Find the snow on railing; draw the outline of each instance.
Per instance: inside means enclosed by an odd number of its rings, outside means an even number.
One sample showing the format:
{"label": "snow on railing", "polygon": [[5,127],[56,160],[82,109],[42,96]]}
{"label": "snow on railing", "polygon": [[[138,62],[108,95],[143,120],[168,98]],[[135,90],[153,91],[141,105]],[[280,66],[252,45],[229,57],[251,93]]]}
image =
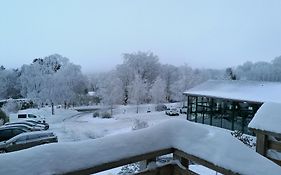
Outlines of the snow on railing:
{"label": "snow on railing", "polygon": [[164,154],[173,153],[183,160],[191,160],[222,173],[227,174],[263,175],[266,174],[276,175],[281,173],[281,168],[277,165],[249,148],[222,129],[191,122],[182,120],[172,119],[151,127],[123,134],[105,137],[93,140],[67,143],[57,143],[38,146],[33,148],[16,152],[0,155],[0,174],[27,174],[31,175],[44,174],[87,174],[94,173],[138,161],[143,160],[151,159]]}

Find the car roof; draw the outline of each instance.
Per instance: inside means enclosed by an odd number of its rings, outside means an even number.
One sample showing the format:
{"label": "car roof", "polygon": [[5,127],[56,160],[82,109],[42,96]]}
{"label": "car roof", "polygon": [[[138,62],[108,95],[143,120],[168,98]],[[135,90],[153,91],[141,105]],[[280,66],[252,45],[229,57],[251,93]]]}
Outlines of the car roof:
{"label": "car roof", "polygon": [[34,126],[36,124],[26,121],[22,120],[24,121],[19,121],[13,122],[5,123],[5,125],[9,125],[18,124],[23,124],[30,125]]}
{"label": "car roof", "polygon": [[38,135],[54,135],[54,133],[49,131],[34,131],[32,132],[28,132],[22,133],[16,136],[19,136],[17,137],[23,136]]}
{"label": "car roof", "polygon": [[38,135],[49,135],[47,136],[51,135],[54,136],[54,133],[49,131],[35,131],[31,132],[27,132],[19,134],[13,137],[6,142],[8,142],[16,139],[23,136],[27,136]]}
{"label": "car roof", "polygon": [[15,126],[16,127],[23,127],[32,129],[32,127],[28,125],[24,124],[14,124],[10,125],[4,125],[0,127],[5,128],[7,128]]}
{"label": "car roof", "polygon": [[26,132],[30,131],[25,128],[17,126],[9,126],[7,127],[0,127],[0,130],[4,130],[13,129],[20,129],[26,131]]}

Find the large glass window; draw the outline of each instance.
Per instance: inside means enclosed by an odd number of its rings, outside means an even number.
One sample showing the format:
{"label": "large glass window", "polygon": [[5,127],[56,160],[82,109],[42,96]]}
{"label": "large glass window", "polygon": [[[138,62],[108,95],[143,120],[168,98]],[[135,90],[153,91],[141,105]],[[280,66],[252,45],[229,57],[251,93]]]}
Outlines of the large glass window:
{"label": "large glass window", "polygon": [[261,103],[255,103],[234,101],[226,99],[215,98],[199,96],[188,96],[188,109],[187,118],[188,120],[215,126],[231,130],[238,130],[244,133],[253,134],[247,127],[254,115],[261,105]]}

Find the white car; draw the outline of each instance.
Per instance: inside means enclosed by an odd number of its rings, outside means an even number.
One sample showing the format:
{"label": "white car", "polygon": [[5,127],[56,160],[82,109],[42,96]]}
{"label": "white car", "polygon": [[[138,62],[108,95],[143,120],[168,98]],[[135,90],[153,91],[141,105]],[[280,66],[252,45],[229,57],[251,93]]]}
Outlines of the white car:
{"label": "white car", "polygon": [[165,112],[166,115],[173,116],[178,116],[179,114],[176,108],[168,108]]}
{"label": "white car", "polygon": [[41,117],[41,116],[29,113],[21,113],[19,114],[18,115],[18,119],[30,119],[40,122],[38,121],[43,122],[45,121],[45,118]]}

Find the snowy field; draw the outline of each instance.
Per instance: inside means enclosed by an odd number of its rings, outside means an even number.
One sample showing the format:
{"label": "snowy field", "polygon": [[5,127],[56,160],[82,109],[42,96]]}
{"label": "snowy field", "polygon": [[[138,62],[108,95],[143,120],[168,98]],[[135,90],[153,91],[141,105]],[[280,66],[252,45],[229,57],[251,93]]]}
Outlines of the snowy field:
{"label": "snowy field", "polygon": [[[38,109],[32,109],[22,110],[17,113],[31,113],[39,115],[45,118],[50,125],[49,131],[54,132],[58,137],[59,142],[70,142],[83,140],[92,139],[103,137],[109,135],[114,135],[118,134],[132,131],[135,124],[136,120],[147,122],[148,126],[152,126],[162,121],[167,120],[171,118],[171,116],[167,116],[164,111],[160,112],[155,112],[155,105],[151,104],[143,105],[138,107],[139,113],[136,113],[137,107],[134,105],[121,106],[116,106],[113,110],[113,117],[109,119],[105,119],[98,117],[93,118],[93,112],[78,112],[74,109],[70,109],[66,110],[61,108],[55,109],[55,115],[51,115],[51,108],[49,107]],[[97,174],[101,175],[114,175],[121,171],[121,167],[113,169],[103,172]],[[10,121],[17,121],[17,114],[10,114]],[[165,104],[169,107],[179,107],[181,104]],[[186,115],[181,115],[176,118],[186,119]],[[86,109],[93,108],[88,106],[78,108]],[[94,106],[94,108],[98,108],[101,106]],[[150,113],[146,113],[149,109]]]}
{"label": "snowy field", "polygon": [[[167,120],[171,118],[176,118],[184,120],[186,119],[186,114],[181,114],[175,117],[173,116],[167,116],[164,111],[160,112],[156,112],[153,105],[144,105],[139,107],[139,113],[136,113],[136,106],[120,106],[116,107],[113,111],[114,114],[112,118],[108,119],[99,118],[99,117],[93,118],[93,112],[86,112],[80,113],[75,110],[69,109],[67,110],[59,108],[60,109],[55,109],[55,115],[51,115],[51,109],[47,107],[48,108],[36,109],[30,109],[22,111],[19,111],[19,113],[33,113],[45,117],[46,121],[51,125],[49,130],[54,132],[58,137],[59,142],[74,142],[78,141],[98,138],[111,135],[116,135],[122,133],[131,132],[137,120],[148,124],[148,127],[152,126],[162,121]],[[213,171],[198,165],[192,165],[190,168],[200,174],[209,175],[214,175],[217,173]],[[99,173],[99,175],[114,175],[121,171],[121,167]],[[11,114],[10,117],[11,121],[16,120],[16,114]],[[168,107],[179,106],[179,104],[172,104]],[[152,112],[147,113],[148,110]]]}

